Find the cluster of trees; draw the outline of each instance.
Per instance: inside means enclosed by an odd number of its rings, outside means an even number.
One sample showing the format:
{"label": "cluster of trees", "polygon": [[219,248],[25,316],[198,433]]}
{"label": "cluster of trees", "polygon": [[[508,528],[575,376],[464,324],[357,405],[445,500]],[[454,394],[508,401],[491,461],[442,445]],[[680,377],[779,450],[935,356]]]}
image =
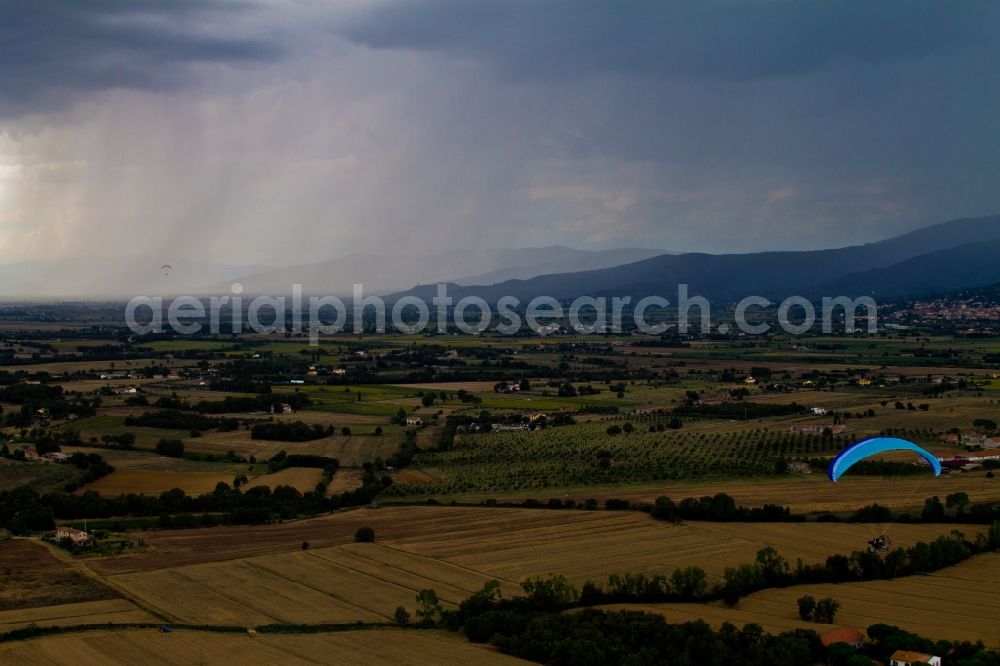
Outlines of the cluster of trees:
{"label": "cluster of trees", "polygon": [[0,444],[0,457],[10,457],[16,459],[23,459],[25,450],[32,446],[39,455],[44,455],[48,453],[61,451],[61,444],[80,444],[79,433],[73,431],[53,432],[39,429],[30,431],[23,437],[15,441]]}
{"label": "cluster of trees", "polygon": [[[832,555],[823,564],[805,565],[800,558],[794,568],[771,546],[758,551],[753,561],[726,568],[723,582],[709,589],[704,571],[696,567],[676,570],[671,577],[635,575],[611,576],[607,587],[603,588],[589,582],[584,585],[580,598],[581,605],[592,605],[604,603],[697,601],[720,599],[730,606],[736,605],[742,597],[763,589],[804,584],[852,582],[893,578],[936,571],[956,564],[976,554],[1000,550],[1000,523],[995,523],[986,537],[979,536],[974,542],[966,541],[960,533],[940,537],[930,543],[920,542],[908,549],[900,548],[883,556],[866,550],[853,552],[850,556]],[[809,608],[809,618],[819,622],[832,622],[839,607],[835,603],[825,601]]]}
{"label": "cluster of trees", "polygon": [[620,410],[619,406],[615,405],[589,404],[580,406],[578,411],[581,413],[604,414],[612,415],[614,414],[618,414]]}
{"label": "cluster of trees", "polygon": [[[160,526],[169,528],[216,524],[223,522],[232,524],[263,523],[276,518],[288,519],[303,515],[311,515],[329,511],[334,502],[312,492],[303,494],[291,486],[279,486],[272,491],[266,486],[257,486],[244,490],[232,488],[221,481],[213,492],[194,497],[187,496],[181,489],[175,489],[156,495],[131,494],[105,497],[94,491],[86,491],[82,494],[52,493],[40,496],[31,489],[23,488],[13,491],[6,497],[0,492],[0,500],[12,502],[15,509],[14,521],[21,512],[46,511],[55,518],[66,519],[161,516]],[[50,526],[32,526],[32,530],[52,528]]]}
{"label": "cluster of trees", "polygon": [[813,621],[819,623],[832,624],[840,607],[840,603],[831,597],[824,598],[817,601],[815,598],[809,595],[804,595],[797,600],[798,612],[800,617],[806,621]]}
{"label": "cluster of trees", "polygon": [[234,430],[240,425],[237,419],[223,419],[213,418],[172,409],[166,409],[152,412],[146,412],[136,417],[130,416],[126,417],[124,424],[128,426],[197,431],[213,429]]}
{"label": "cluster of trees", "polygon": [[[54,528],[54,518],[58,516],[50,502],[46,501],[27,485],[10,491],[0,491],[0,527],[5,527],[16,535],[25,535],[35,531],[49,530]],[[50,497],[56,496],[73,497],[72,493],[83,484],[92,482],[114,471],[114,467],[109,464],[97,453],[86,454],[76,451],[70,458],[69,463],[82,472],[64,486],[63,492],[45,496]]]}
{"label": "cluster of trees", "polygon": [[[634,509],[646,512],[656,519],[676,522],[682,520],[714,521],[719,522],[804,522],[805,516],[793,514],[787,506],[765,504],[759,507],[738,506],[732,497],[724,493],[713,495],[696,498],[686,498],[677,503],[667,497],[660,496],[651,504],[634,504],[626,500],[608,499],[605,503],[606,508],[613,510],[623,510]],[[848,522],[870,523],[913,522],[936,523],[944,522],[989,525],[1000,521],[1000,505],[988,503],[973,504],[967,493],[959,491],[948,495],[943,502],[937,495],[927,498],[920,516],[913,516],[907,513],[897,514],[890,509],[876,503],[860,508],[847,518]],[[823,514],[817,519],[821,522],[840,522],[840,518],[832,514]],[[611,455],[606,451],[598,451],[598,455]]]}
{"label": "cluster of trees", "polygon": [[[463,632],[472,642],[491,642],[503,652],[540,663],[575,664],[627,663],[632,664],[682,663],[687,664],[727,664],[737,666],[773,665],[808,666],[824,659],[824,650],[815,632],[798,630],[775,636],[766,635],[758,625],[748,625],[742,631],[728,624],[716,632],[702,621],[669,625],[663,616],[631,611],[610,612],[590,609],[565,614],[561,610],[582,603],[575,589],[561,575],[545,579],[531,579],[522,585],[523,595],[507,599],[502,597],[499,585],[494,581],[461,603],[456,611],[441,610],[432,591],[422,591],[418,596],[418,626],[440,625]],[[408,614],[397,611],[397,621],[407,620]]]}
{"label": "cluster of trees", "polygon": [[704,404],[695,400],[690,400],[674,409],[673,413],[681,416],[728,419],[733,420],[754,420],[763,418],[806,414],[810,412],[809,408],[794,402],[789,404],[740,402],[730,402],[714,404]]}
{"label": "cluster of trees", "polygon": [[261,411],[268,412],[280,412],[283,404],[287,404],[296,411],[311,405],[311,400],[306,393],[299,392],[297,393],[269,393],[244,397],[228,396],[220,401],[201,401],[195,404],[191,408],[200,413],[208,413],[213,414]]}
{"label": "cluster of trees", "polygon": [[336,431],[332,425],[324,426],[317,424],[310,425],[300,421],[272,421],[270,422],[262,422],[254,424],[251,429],[251,438],[261,440],[300,442],[308,441],[330,436]]}
{"label": "cluster of trees", "polygon": [[88,399],[78,395],[67,395],[60,386],[41,383],[15,383],[7,385],[0,385],[0,402],[20,405],[19,411],[10,411],[4,416],[3,423],[6,427],[26,428],[31,426],[34,418],[43,413],[50,418],[64,418],[72,414],[81,418],[94,415],[100,398]]}
{"label": "cluster of trees", "polygon": [[157,454],[168,457],[180,458],[184,457],[184,453],[185,449],[182,441],[178,439],[160,439],[155,448]]}
{"label": "cluster of trees", "polygon": [[267,461],[269,472],[273,473],[289,467],[298,467],[323,469],[328,472],[330,477],[339,469],[339,460],[323,456],[310,454],[288,454],[283,449],[273,456]]}
{"label": "cluster of trees", "polygon": [[[834,583],[887,579],[936,571],[959,563],[975,555],[1000,549],[1000,523],[994,523],[986,535],[979,534],[974,541],[966,540],[962,532],[954,531],[950,536],[941,536],[930,542],[921,541],[908,548],[901,547],[884,554],[871,552],[867,549],[854,552],[847,556],[839,555],[829,556],[824,564],[806,565],[799,560],[793,569],[774,553],[758,554],[757,564],[760,568],[760,580],[764,587],[779,587],[797,584]],[[756,590],[748,588],[739,591],[744,594]]]}
{"label": "cluster of trees", "polygon": [[[871,658],[876,663],[888,663],[892,654],[899,650],[906,650],[941,656],[944,663],[966,666],[1000,666],[1000,653],[986,649],[983,643],[959,642],[927,639],[894,626],[883,624],[876,624],[869,627],[867,631],[868,637],[874,642],[860,653]],[[831,648],[832,656],[837,657]]]}
{"label": "cluster of trees", "polygon": [[115,468],[104,460],[99,454],[93,453],[85,454],[79,451],[73,453],[70,457],[70,463],[83,472],[74,480],[67,483],[64,487],[65,492],[71,493],[75,491],[80,487],[97,480],[113,472]]}
{"label": "cluster of trees", "polygon": [[633,602],[647,603],[673,601],[691,602],[706,599],[710,592],[707,576],[704,570],[696,566],[675,569],[670,576],[654,576],[648,577],[642,574],[634,574],[610,575],[606,589],[588,580],[583,586],[579,598],[580,604],[587,606],[608,603],[618,603]]}
{"label": "cluster of trees", "polygon": [[640,506],[641,510],[647,511],[656,519],[669,521],[688,520],[727,522],[782,522],[803,521],[803,517],[793,515],[788,507],[766,504],[760,507],[752,507],[738,506],[732,497],[724,493],[720,493],[713,496],[706,496],[699,498],[686,498],[676,505],[669,497],[658,497],[653,504]]}
{"label": "cluster of trees", "polygon": [[857,510],[848,520],[852,522],[886,523],[893,522],[955,523],[978,524],[991,524],[996,521],[1000,521],[1000,504],[984,503],[972,504],[971,498],[967,493],[960,491],[946,495],[943,503],[939,496],[933,496],[926,499],[919,515],[915,516],[908,513],[897,514],[889,508],[877,504],[867,505]]}

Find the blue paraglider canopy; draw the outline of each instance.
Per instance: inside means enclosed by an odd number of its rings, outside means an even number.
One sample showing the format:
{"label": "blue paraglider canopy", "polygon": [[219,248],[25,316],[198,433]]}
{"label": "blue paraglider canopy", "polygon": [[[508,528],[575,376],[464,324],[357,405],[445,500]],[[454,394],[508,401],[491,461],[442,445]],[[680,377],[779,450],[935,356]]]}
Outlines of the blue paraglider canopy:
{"label": "blue paraglider canopy", "polygon": [[915,452],[927,460],[934,472],[935,476],[939,476],[942,470],[940,461],[933,455],[918,445],[903,439],[887,437],[879,437],[862,441],[852,445],[841,452],[833,461],[828,470],[828,475],[831,481],[835,482],[852,466],[859,461],[873,455],[887,451],[898,450],[909,450]]}

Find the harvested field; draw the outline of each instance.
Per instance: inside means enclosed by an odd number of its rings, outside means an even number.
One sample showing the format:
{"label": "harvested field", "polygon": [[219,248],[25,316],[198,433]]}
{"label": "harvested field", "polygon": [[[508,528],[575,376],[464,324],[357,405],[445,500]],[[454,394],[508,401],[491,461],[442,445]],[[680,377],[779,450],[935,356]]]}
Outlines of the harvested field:
{"label": "harvested field", "polygon": [[0,541],[0,570],[9,569],[19,571],[36,570],[40,571],[64,568],[65,564],[53,556],[49,549],[39,543],[26,539],[14,539]]}
{"label": "harvested field", "polygon": [[477,664],[483,666],[530,663],[502,654],[486,646],[472,644],[461,637],[447,632],[382,629],[372,629],[308,635],[227,634],[177,630],[169,634],[160,634],[154,630],[104,631],[55,636],[0,645],[0,662],[14,666],[73,665],[84,663],[128,666],[136,663],[184,666],[197,663],[239,666],[249,663],[274,664],[315,664],[319,663],[424,665],[433,654],[435,664]]}
{"label": "harvested field", "polygon": [[323,470],[316,468],[290,467],[271,474],[250,478],[248,487],[266,485],[273,491],[278,485],[291,486],[302,492],[313,491],[322,478]]}
{"label": "harvested field", "polygon": [[[771,544],[791,562],[800,557],[807,563],[822,562],[830,555],[863,548],[871,535],[872,526],[822,523],[754,524],[689,522],[679,525],[669,525],[635,513],[621,514],[595,512],[596,520],[576,519],[554,524],[496,526],[491,530],[397,539],[393,542],[399,547],[466,566],[498,577],[519,581],[530,576],[561,572],[578,585],[588,580],[602,581],[612,573],[670,574],[677,567],[697,565],[705,569],[711,579],[720,580],[725,567],[751,561],[759,549]],[[904,546],[950,532],[950,525],[893,525],[891,534],[894,544]]]}
{"label": "harvested field", "polygon": [[341,467],[336,472],[327,487],[327,497],[356,489],[362,485],[364,475],[363,470],[356,468],[347,468]]}
{"label": "harvested field", "polygon": [[990,553],[930,575],[916,576],[890,581],[876,581],[835,585],[808,585],[756,593],[740,601],[736,608],[730,610],[721,604],[659,604],[614,606],[662,613],[673,623],[701,618],[716,627],[727,621],[739,626],[752,622],[762,625],[766,631],[776,633],[796,628],[808,628],[822,631],[824,626],[800,621],[795,600],[807,593],[817,598],[831,596],[842,604],[836,624],[856,627],[863,631],[872,624],[883,623],[895,625],[929,638],[948,640],[984,641],[988,646],[1000,646],[997,618],[1000,614],[1000,554]]}
{"label": "harvested field", "polygon": [[[456,605],[491,579],[487,576],[444,562],[372,544],[352,544],[338,547],[216,563],[113,576],[111,580],[146,606],[183,623],[256,625],[271,623],[337,623],[389,621],[397,606],[414,610],[417,591],[434,588],[445,605]],[[517,586],[508,583],[506,593],[517,592]]]}
{"label": "harvested field", "polygon": [[16,614],[26,609],[57,604],[114,599],[118,596],[115,592],[94,580],[85,576],[54,556],[50,550],[42,544],[24,539],[0,540],[0,611],[10,611]]}
{"label": "harvested field", "polygon": [[37,608],[0,611],[0,633],[18,629],[33,624],[40,626],[69,626],[83,624],[103,624],[108,623],[125,624],[153,623],[157,620],[127,600],[121,599],[52,605]]}
{"label": "harvested field", "polygon": [[[250,474],[250,466],[246,463],[222,462],[208,462],[162,456],[150,451],[132,450],[101,449],[83,446],[63,446],[62,450],[67,453],[79,451],[86,454],[97,453],[119,471],[130,470],[182,473],[236,474],[245,473]],[[266,474],[266,465],[260,463],[257,469]]]}
{"label": "harvested field", "polygon": [[[220,433],[208,433],[199,438],[185,440],[185,446],[192,451],[220,455],[224,454],[231,450],[242,456],[253,456],[259,460],[266,460],[281,451],[289,453],[317,455],[338,459],[343,466],[359,466],[366,462],[371,462],[377,455],[385,458],[390,456],[398,449],[402,436],[379,435],[335,435],[305,442],[293,442],[252,440],[246,430]],[[344,425],[343,421],[338,420],[338,425]]]}
{"label": "harvested field", "polygon": [[[763,545],[773,544],[789,561],[801,556],[807,563],[823,561],[828,555],[862,548],[871,534],[871,526],[854,524],[806,523],[770,524],[700,523],[671,524],[657,521],[640,512],[626,512],[398,506],[378,509],[360,509],[309,520],[266,526],[220,527],[178,532],[151,532],[140,535],[156,552],[93,561],[90,566],[104,575],[296,551],[305,540],[314,548],[350,543],[359,526],[372,526],[379,544],[456,564],[490,576],[517,582],[529,576],[561,572],[579,584],[589,579],[599,581],[614,573],[670,573],[676,566],[700,565],[714,577],[721,576],[725,567],[751,560]],[[890,528],[894,545],[903,546],[949,533],[953,526],[943,525],[895,525]]]}
{"label": "harvested field", "polygon": [[[222,471],[215,473],[204,472],[158,471],[139,469],[118,469],[110,474],[77,490],[76,495],[92,490],[105,495],[112,495],[133,493],[156,494],[178,487],[190,496],[212,492],[220,481],[231,485],[235,475],[246,469],[247,465],[235,465],[221,464]],[[279,485],[290,485],[302,492],[313,490],[322,477],[322,469],[292,467],[284,469],[272,474],[254,476],[248,472],[248,487],[267,486],[273,489]],[[202,468],[211,464],[197,464]],[[182,467],[185,461],[179,461]]]}
{"label": "harvested field", "polygon": [[233,474],[176,472],[136,470],[117,470],[78,490],[77,494],[87,491],[95,491],[105,495],[114,495],[132,493],[156,494],[176,488],[183,490],[186,494],[195,495],[212,492],[219,482],[230,484],[233,479]]}

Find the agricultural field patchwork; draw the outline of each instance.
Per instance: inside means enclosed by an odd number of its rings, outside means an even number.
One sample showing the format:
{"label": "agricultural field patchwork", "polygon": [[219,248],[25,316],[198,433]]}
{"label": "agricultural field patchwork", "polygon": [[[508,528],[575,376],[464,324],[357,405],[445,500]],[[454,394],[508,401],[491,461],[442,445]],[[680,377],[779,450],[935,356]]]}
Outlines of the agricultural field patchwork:
{"label": "agricultural field patchwork", "polygon": [[[910,439],[941,457],[989,455],[967,443],[986,439],[1000,410],[999,368],[982,367],[998,345],[940,337],[919,343],[895,338],[873,342],[820,337],[806,344],[777,338],[768,344],[705,340],[677,346],[586,336],[528,340],[418,338],[335,339],[312,351],[302,341],[259,337],[151,341],[126,362],[88,359],[109,345],[106,331],[92,340],[60,340],[56,348],[75,360],[49,364],[55,373],[3,394],[16,401],[34,392],[48,400],[61,388],[55,418],[4,399],[1,431],[9,451],[0,461],[0,492],[57,493],[51,525],[71,525],[100,535],[97,546],[39,544],[40,530],[0,543],[0,632],[36,627],[112,623],[123,630],[33,639],[17,655],[26,663],[48,663],[64,647],[112,664],[116,653],[143,636],[135,655],[162,640],[182,664],[194,651],[221,664],[238,652],[308,662],[312,649],[344,659],[418,661],[404,646],[486,663],[513,663],[491,649],[432,632],[357,629],[356,622],[392,626],[398,607],[415,616],[419,591],[432,589],[447,610],[495,579],[509,598],[527,578],[561,575],[577,588],[622,573],[667,576],[680,567],[700,566],[711,586],[723,582],[726,569],[749,561],[771,545],[788,560],[813,564],[866,547],[869,539],[883,533],[899,548],[961,530],[973,540],[990,526],[949,523],[959,510],[949,503],[940,522],[920,523],[924,501],[932,495],[967,506],[1000,504],[1000,486],[986,461],[936,477],[912,464],[914,455],[889,452],[877,459],[894,471],[844,476],[835,486],[825,476],[828,460],[855,441],[887,432]],[[979,618],[996,614],[990,558],[978,558],[945,572],[899,580],[800,588],[842,601],[841,624],[889,622],[932,636],[963,639],[988,631]],[[817,627],[797,619],[791,588],[750,594],[732,609],[718,603],[641,605],[674,621],[700,617],[712,622],[760,623],[769,631]],[[662,522],[635,508],[664,495],[677,502],[723,493],[743,507],[779,505],[806,519],[802,522]],[[338,633],[246,636],[177,630],[167,635],[133,627],[161,623],[204,627],[331,624],[345,629]],[[833,523],[874,501],[906,515],[907,522]],[[30,447],[75,456],[76,464],[22,461]],[[945,618],[933,628],[919,605],[937,593]],[[89,516],[93,502],[124,494],[144,494],[140,502],[111,504]],[[182,521],[180,508],[159,496],[175,488],[186,494]],[[258,486],[295,488],[275,501]],[[360,531],[371,528],[375,543],[355,543]],[[493,506],[527,501],[556,508]],[[110,515],[125,505],[143,515]]]}

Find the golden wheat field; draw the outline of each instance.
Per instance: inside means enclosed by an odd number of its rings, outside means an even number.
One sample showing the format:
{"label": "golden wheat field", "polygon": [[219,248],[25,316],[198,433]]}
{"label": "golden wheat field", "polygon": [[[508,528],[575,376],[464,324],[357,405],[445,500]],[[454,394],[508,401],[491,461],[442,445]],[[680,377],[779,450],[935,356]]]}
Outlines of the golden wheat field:
{"label": "golden wheat field", "polygon": [[258,486],[267,486],[272,490],[281,485],[294,487],[301,492],[313,491],[322,478],[323,470],[317,468],[289,467],[273,473],[251,478],[248,483],[249,487]]}
{"label": "golden wheat field", "polygon": [[805,622],[798,617],[796,599],[807,594],[820,598],[830,596],[842,603],[836,619],[836,626],[853,626],[864,632],[871,624],[882,623],[896,625],[923,636],[946,640],[982,640],[989,646],[1000,647],[1000,553],[983,555],[936,573],[891,581],[876,581],[835,585],[808,585],[762,591],[741,600],[735,608],[730,609],[721,604],[626,604],[612,607],[662,613],[672,622],[702,619],[717,627],[725,621],[741,626],[748,623],[758,623],[768,632],[776,633],[797,628],[809,628],[821,632],[829,626]]}
{"label": "golden wheat field", "polygon": [[[134,494],[156,494],[176,488],[179,488],[189,495],[197,495],[212,492],[218,483],[231,484],[236,473],[232,472],[222,473],[176,471],[164,471],[137,469],[118,469],[78,490],[77,495],[87,491],[97,491],[103,495]],[[322,469],[290,467],[274,473],[255,476],[248,473],[248,487],[267,486],[273,489],[280,485],[293,486],[302,493],[313,490],[322,477]]]}
{"label": "golden wheat field", "polygon": [[[413,611],[416,594],[422,589],[434,589],[446,605],[455,605],[490,580],[489,576],[448,563],[373,544],[351,544],[331,548],[114,576],[109,579],[127,594],[175,621],[196,624],[234,624],[250,626],[273,623],[337,623],[389,621],[398,605]],[[516,585],[507,585],[507,593],[516,592]]]}
{"label": "golden wheat field", "polygon": [[[315,548],[351,543],[356,528],[368,525],[375,530],[379,544],[423,556],[443,560],[516,583],[529,576],[560,572],[575,581],[600,580],[613,573],[670,573],[675,567],[699,564],[712,576],[721,576],[725,567],[751,560],[758,549],[772,544],[790,561],[820,562],[833,553],[847,553],[863,547],[875,528],[871,525],[832,523],[783,523],[759,524],[686,522],[678,525],[655,520],[640,512],[625,512],[455,507],[395,506],[374,509],[367,508],[333,514],[316,519],[265,526],[221,527],[179,532],[151,532],[137,534],[153,547],[151,552],[92,561],[89,565],[101,574],[123,573],[297,551],[305,539]],[[895,545],[904,546],[951,532],[952,525],[894,525],[887,527]],[[970,536],[976,530],[964,528]]]}
{"label": "golden wheat field", "polygon": [[106,623],[125,624],[156,622],[154,618],[127,600],[121,599],[110,599],[98,601],[52,605],[34,608],[0,611],[0,633],[18,629],[33,624],[39,626],[69,626],[83,624],[102,624]]}
{"label": "golden wheat field", "polygon": [[86,664],[125,665],[154,663],[169,666],[187,666],[200,663],[237,666],[248,663],[271,664],[384,664],[421,665],[429,663],[471,663],[486,666],[529,663],[502,654],[488,647],[470,643],[460,636],[440,631],[400,631],[389,629],[367,629],[333,633],[300,635],[264,635],[228,634],[179,630],[166,634],[151,630],[100,631],[44,637],[0,646],[0,663],[12,666],[50,666]]}
{"label": "golden wheat field", "polygon": [[[771,545],[792,562],[801,557],[806,563],[823,562],[830,554],[862,549],[872,534],[873,526],[865,525],[821,523],[751,524],[690,522],[678,525],[666,524],[637,513],[577,512],[570,520],[550,524],[493,526],[469,533],[440,534],[394,540],[397,547],[469,567],[503,579],[519,581],[531,576],[561,573],[577,584],[590,580],[603,581],[612,573],[668,574],[678,567],[696,565],[705,569],[711,579],[720,579],[726,567],[752,560],[759,549]],[[890,531],[894,544],[904,546],[948,533],[952,527],[945,525],[894,525]]]}

